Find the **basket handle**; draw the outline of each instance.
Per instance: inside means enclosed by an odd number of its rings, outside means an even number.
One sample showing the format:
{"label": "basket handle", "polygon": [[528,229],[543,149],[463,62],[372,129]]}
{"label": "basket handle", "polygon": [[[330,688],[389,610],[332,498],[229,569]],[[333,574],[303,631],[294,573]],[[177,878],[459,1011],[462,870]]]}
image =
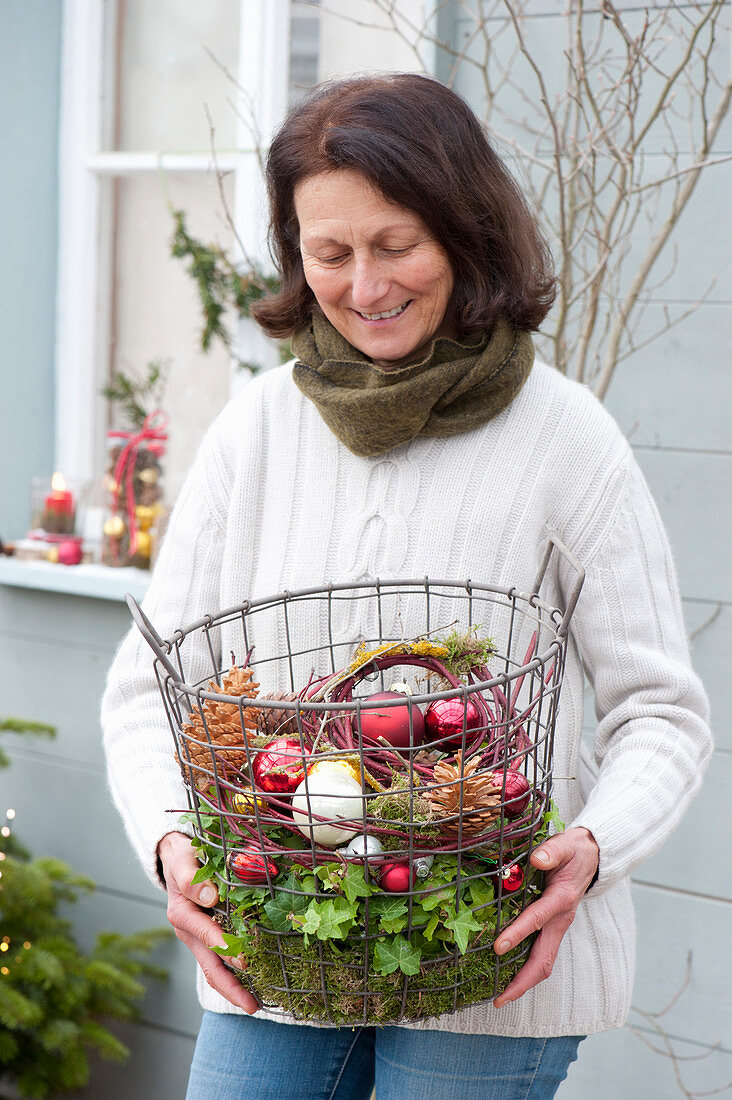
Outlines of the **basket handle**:
{"label": "basket handle", "polygon": [[574,611],[585,580],[585,570],[579,561],[561,540],[555,536],[550,536],[532,590],[537,595],[545,577],[550,560],[555,551],[571,566],[575,573],[575,578],[565,603],[564,613],[557,629],[557,634],[562,637],[566,635]]}
{"label": "basket handle", "polygon": [[156,657],[165,668],[174,681],[180,680],[179,674],[171,662],[164,648],[166,644],[132,595],[128,592],[124,598],[134,621],[144,639],[153,651]]}

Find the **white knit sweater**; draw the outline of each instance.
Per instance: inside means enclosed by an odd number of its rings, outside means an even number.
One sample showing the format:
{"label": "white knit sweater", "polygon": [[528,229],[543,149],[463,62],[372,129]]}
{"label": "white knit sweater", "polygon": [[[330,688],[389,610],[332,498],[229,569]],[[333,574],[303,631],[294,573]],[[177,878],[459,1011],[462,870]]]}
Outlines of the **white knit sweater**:
{"label": "white knit sweater", "polygon": [[[487,1003],[414,1026],[464,1032],[541,1036],[588,1033],[622,1025],[628,1011],[633,978],[635,937],[628,874],[657,849],[680,819],[698,785],[711,749],[705,694],[689,663],[674,570],[659,516],[625,439],[591,393],[539,363],[511,407],[477,430],[449,439],[417,439],[377,458],[354,457],[327,429],[314,406],[295,388],[288,365],[256,379],[226,407],[207,434],[180,495],[144,607],[162,637],[206,615],[254,598],[331,582],[422,576],[478,581],[529,590],[548,536],[556,533],[587,569],[585,585],[573,621],[556,733],[554,796],[564,822],[590,829],[600,848],[600,878],[580,905],[549,979],[503,1009]],[[133,628],[115,658],[103,704],[103,723],[111,790],[137,854],[154,883],[156,844],[175,824],[185,798],[169,730],[153,676],[150,650]],[[582,747],[584,668],[595,697],[594,750]],[[356,605],[341,618],[337,641],[352,644],[367,628]],[[547,599],[558,603],[570,580],[569,571],[554,567],[547,579]],[[198,977],[201,1003],[216,1012],[234,1009]]]}

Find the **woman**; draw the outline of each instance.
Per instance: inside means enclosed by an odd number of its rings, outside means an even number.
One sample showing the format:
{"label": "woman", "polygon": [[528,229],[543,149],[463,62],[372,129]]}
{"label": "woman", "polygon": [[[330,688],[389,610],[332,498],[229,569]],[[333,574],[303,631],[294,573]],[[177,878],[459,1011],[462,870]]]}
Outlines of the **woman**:
{"label": "woman", "polygon": [[[337,580],[420,575],[470,577],[528,589],[549,536],[559,535],[588,572],[573,624],[556,737],[554,794],[568,828],[533,851],[532,863],[546,871],[546,889],[494,945],[499,955],[540,930],[526,964],[497,1000],[414,1025],[374,1029],[297,1026],[263,1010],[210,948],[224,943],[205,909],[217,899],[213,883],[190,885],[197,864],[188,840],[164,811],[182,803],[181,785],[144,646],[132,630],[115,661],[103,707],[111,787],[133,843],[152,878],[167,884],[170,923],[201,965],[204,1018],[191,1074],[190,1100],[279,1097],[368,1097],[375,1077],[378,1097],[552,1097],[585,1034],[622,1025],[628,1010],[633,973],[633,922],[627,875],[671,832],[696,788],[710,751],[705,696],[689,665],[673,571],[663,530],[631,452],[616,426],[587,391],[533,360],[531,336],[552,305],[554,286],[547,249],[519,191],[461,98],[427,77],[398,75],[345,81],[319,89],[290,115],[272,144],[268,161],[273,250],[282,278],[282,292],[258,304],[255,317],[270,335],[291,338],[296,361],[257,379],[224,410],[204,441],[176,508],[145,607],[163,636],[213,610],[251,597]],[[594,685],[598,723],[592,761],[581,751],[584,667]],[[557,566],[547,581],[558,600],[568,579]],[[343,639],[359,637],[356,619],[343,624]]]}

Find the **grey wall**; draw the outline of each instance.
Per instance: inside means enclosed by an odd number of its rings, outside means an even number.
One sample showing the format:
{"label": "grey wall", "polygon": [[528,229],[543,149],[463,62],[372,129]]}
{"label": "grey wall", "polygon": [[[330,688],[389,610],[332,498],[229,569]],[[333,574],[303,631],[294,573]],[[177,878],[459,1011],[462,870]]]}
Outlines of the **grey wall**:
{"label": "grey wall", "polygon": [[[728,196],[732,193],[732,164],[722,164],[702,179],[657,269],[672,275],[648,296],[647,310],[636,331],[636,344],[662,326],[665,307],[675,316],[700,299],[715,278],[709,297],[688,319],[619,366],[604,403],[630,440],[668,530],[678,571],[689,635],[715,618],[692,642],[692,657],[710,695],[716,748],[703,790],[677,832],[654,858],[636,872],[633,889],[637,913],[638,971],[628,1028],[587,1039],[558,1096],[565,1100],[683,1096],[670,1059],[647,1046],[666,1047],[662,1027],[680,1059],[677,1068],[688,1090],[718,1089],[732,1082],[732,976],[727,948],[732,894],[732,875],[726,821],[732,778],[732,733],[729,680],[721,658],[732,638],[732,584],[729,571],[731,446],[729,426],[732,390],[728,360],[732,286]],[[560,88],[565,33],[560,5],[541,0],[528,0],[525,32],[552,92]],[[480,110],[483,92],[475,69],[460,70],[455,86]],[[457,6],[452,32],[458,45],[465,43],[473,25],[463,6]],[[655,1018],[683,985],[688,952],[692,953],[690,984],[668,1014]],[[721,157],[732,152],[732,119],[727,119],[714,153]],[[531,113],[516,91],[507,90],[517,118]],[[676,136],[682,153],[689,145],[681,105]],[[625,18],[640,19],[640,5],[618,0]],[[510,33],[495,20],[496,43],[506,52]],[[538,94],[528,69],[522,87],[528,102]],[[727,79],[728,60],[720,43],[719,77]],[[586,737],[592,740],[592,706],[588,698]]]}
{"label": "grey wall", "polygon": [[57,0],[4,0],[0,6],[0,130],[3,146],[0,180],[0,396],[0,537],[9,540],[25,533],[29,523],[29,489],[31,476],[53,472],[53,374],[56,252],[57,242],[57,155],[60,41],[62,4]]}

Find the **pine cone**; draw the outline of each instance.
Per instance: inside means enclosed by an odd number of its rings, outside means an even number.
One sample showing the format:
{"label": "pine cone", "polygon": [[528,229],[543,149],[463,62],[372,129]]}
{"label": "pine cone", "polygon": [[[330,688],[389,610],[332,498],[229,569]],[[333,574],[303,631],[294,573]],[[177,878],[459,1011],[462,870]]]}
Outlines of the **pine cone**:
{"label": "pine cone", "polygon": [[473,756],[464,766],[461,779],[461,752],[457,752],[455,765],[443,760],[434,767],[434,782],[442,785],[425,790],[425,794],[435,815],[440,818],[451,818],[440,823],[440,832],[447,837],[456,837],[462,808],[462,835],[476,835],[486,831],[500,816],[501,788],[496,788],[493,774],[486,771],[482,774],[477,774],[480,764],[479,757]]}
{"label": "pine cone", "polygon": [[[297,736],[297,723],[295,711],[282,708],[268,708],[262,708],[257,712],[258,716],[257,720],[260,733],[270,738],[282,736]],[[274,692],[258,697],[263,700],[289,702],[297,699],[299,694],[292,692],[284,694]]]}
{"label": "pine cone", "polygon": [[[195,786],[204,792],[213,780],[213,752],[219,765],[224,762],[237,769],[246,768],[247,756],[243,745],[251,740],[245,731],[257,732],[259,709],[246,706],[241,712],[237,703],[224,703],[213,701],[205,701],[202,706],[203,716],[198,708],[190,713],[188,722],[183,728],[183,735],[187,743],[187,756],[191,760],[178,758],[185,775],[189,765],[195,777]],[[251,668],[234,666],[224,677],[221,685],[212,680],[208,685],[208,690],[214,693],[255,699],[260,685],[254,680]],[[244,730],[242,729],[241,714],[244,718]]]}

